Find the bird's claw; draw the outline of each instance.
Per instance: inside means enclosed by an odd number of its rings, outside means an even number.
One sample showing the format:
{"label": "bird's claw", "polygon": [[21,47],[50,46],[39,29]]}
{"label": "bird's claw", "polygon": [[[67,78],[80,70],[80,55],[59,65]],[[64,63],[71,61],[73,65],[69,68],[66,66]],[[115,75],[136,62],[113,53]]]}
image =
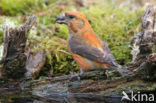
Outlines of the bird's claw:
{"label": "bird's claw", "polygon": [[71,81],[77,80],[80,81],[81,79],[79,74],[74,74],[76,75],[71,75],[70,80]]}
{"label": "bird's claw", "polygon": [[71,76],[70,80],[72,81],[76,80],[80,81],[81,80],[81,76],[85,73],[81,70],[83,69],[80,69],[80,72],[76,74],[72,75]]}

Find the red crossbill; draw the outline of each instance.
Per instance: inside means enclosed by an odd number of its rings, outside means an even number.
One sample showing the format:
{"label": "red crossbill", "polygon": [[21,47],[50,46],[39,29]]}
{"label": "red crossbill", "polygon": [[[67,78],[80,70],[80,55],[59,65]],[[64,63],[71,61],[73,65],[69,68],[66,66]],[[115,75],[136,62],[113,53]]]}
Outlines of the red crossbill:
{"label": "red crossbill", "polygon": [[77,12],[69,11],[70,12],[66,12],[64,16],[59,16],[56,20],[57,23],[62,24],[66,24],[68,27],[69,31],[69,35],[67,40],[68,42],[68,47],[71,52],[72,56],[76,62],[80,67],[82,71],[89,70],[100,69],[104,69],[106,70],[111,67],[115,67],[115,68],[120,74],[124,76],[132,72],[129,71],[129,70],[122,68],[122,66],[117,63],[114,57],[111,52],[106,43],[99,38],[94,32],[90,24],[86,18],[85,17],[85,16]]}

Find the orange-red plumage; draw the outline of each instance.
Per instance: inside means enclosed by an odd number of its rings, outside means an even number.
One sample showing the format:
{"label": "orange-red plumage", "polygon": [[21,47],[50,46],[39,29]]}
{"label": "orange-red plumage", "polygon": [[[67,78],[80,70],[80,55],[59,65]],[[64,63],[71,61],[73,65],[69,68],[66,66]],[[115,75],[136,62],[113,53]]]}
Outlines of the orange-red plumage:
{"label": "orange-red plumage", "polygon": [[89,70],[93,69],[93,67],[91,63],[89,63],[87,59],[80,56],[76,54],[72,53],[72,55],[77,64],[82,68],[84,69],[82,70]]}

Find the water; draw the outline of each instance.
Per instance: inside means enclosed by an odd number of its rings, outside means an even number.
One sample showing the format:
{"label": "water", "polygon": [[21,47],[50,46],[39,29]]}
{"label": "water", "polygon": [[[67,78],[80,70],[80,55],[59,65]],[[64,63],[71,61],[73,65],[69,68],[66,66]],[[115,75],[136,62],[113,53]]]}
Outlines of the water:
{"label": "water", "polygon": [[45,94],[44,90],[42,94],[38,92],[34,92],[34,90],[29,89],[21,90],[17,88],[11,88],[13,89],[5,88],[1,88],[0,91],[0,103],[121,103],[121,97],[119,96],[110,97],[108,96],[102,96],[95,93],[77,93],[63,92],[53,93],[49,93]]}

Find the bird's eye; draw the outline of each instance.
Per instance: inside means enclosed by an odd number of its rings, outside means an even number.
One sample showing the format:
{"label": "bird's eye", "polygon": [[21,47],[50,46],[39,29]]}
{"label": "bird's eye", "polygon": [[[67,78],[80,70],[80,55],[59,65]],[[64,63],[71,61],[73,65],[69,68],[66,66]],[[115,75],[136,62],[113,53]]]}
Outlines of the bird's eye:
{"label": "bird's eye", "polygon": [[75,17],[73,15],[69,15],[69,18],[72,19]]}

